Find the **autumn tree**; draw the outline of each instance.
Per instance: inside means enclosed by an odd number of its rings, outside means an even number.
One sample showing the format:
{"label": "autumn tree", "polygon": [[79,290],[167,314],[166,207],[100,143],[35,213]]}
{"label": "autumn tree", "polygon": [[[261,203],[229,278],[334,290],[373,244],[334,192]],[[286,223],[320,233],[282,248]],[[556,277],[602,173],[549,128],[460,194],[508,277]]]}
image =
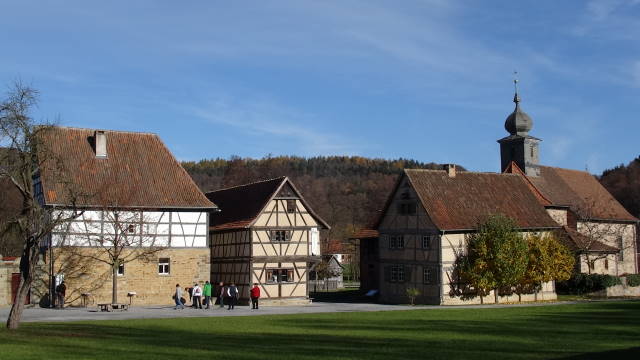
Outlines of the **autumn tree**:
{"label": "autumn tree", "polygon": [[532,234],[526,238],[528,253],[527,268],[521,281],[515,288],[521,302],[521,293],[536,293],[540,291],[542,284],[551,281],[561,281],[568,280],[573,272],[575,260],[573,255],[569,249],[561,243],[554,234]]}
{"label": "autumn tree", "polygon": [[514,221],[502,215],[493,215],[479,225],[476,231],[467,237],[467,248],[465,254],[456,262],[459,267],[458,273],[462,280],[476,290],[481,298],[493,290],[495,297],[495,302],[498,303],[500,289],[515,287],[521,280],[527,268],[527,243],[517,231]]}
{"label": "autumn tree", "polygon": [[[50,231],[57,226],[80,215],[75,206],[80,194],[74,193],[67,173],[53,154],[41,141],[41,135],[49,129],[50,124],[37,122],[30,116],[30,111],[37,103],[37,91],[17,81],[0,104],[0,144],[6,147],[0,160],[0,180],[11,183],[12,189],[19,193],[20,202],[18,214],[3,226],[10,227],[21,243],[20,266],[20,279],[16,295],[7,320],[7,328],[12,329],[18,328],[27,296],[31,288],[41,252],[41,246],[48,246]],[[53,174],[66,193],[65,197],[70,200],[66,207],[70,211],[63,212],[53,206],[45,207],[41,205],[42,195],[39,191],[39,173],[44,168]]]}

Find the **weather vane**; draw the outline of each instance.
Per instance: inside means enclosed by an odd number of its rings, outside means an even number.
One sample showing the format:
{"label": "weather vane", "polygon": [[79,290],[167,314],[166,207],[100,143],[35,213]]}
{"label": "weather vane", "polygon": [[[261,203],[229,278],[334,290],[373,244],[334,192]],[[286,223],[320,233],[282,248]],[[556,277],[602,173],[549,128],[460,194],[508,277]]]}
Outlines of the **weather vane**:
{"label": "weather vane", "polygon": [[519,83],[518,76],[518,72],[516,71],[514,71],[514,81],[513,79],[515,91],[517,94],[518,90],[518,81]]}

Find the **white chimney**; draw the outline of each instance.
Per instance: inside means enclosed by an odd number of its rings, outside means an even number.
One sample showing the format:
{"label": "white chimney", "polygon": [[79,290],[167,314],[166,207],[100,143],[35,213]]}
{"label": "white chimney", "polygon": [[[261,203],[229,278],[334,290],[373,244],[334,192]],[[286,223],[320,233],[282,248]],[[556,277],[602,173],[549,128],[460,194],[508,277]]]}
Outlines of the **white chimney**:
{"label": "white chimney", "polygon": [[101,158],[106,158],[107,156],[107,140],[105,132],[106,131],[98,130],[96,131],[95,132],[95,149],[96,157]]}
{"label": "white chimney", "polygon": [[446,171],[447,169],[448,176],[453,178],[454,177],[456,176],[456,165],[454,164],[449,164],[445,165],[445,167]]}

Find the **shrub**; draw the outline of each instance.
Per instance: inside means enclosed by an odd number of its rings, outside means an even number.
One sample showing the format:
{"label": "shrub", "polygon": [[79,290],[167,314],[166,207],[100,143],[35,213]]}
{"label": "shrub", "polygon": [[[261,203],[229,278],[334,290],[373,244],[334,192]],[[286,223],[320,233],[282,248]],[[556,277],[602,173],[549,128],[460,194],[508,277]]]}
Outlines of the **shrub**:
{"label": "shrub", "polygon": [[408,296],[410,301],[410,305],[414,305],[415,303],[415,298],[420,295],[420,290],[416,288],[407,288],[406,291],[407,296]]}
{"label": "shrub", "polygon": [[626,276],[627,285],[631,287],[635,287],[640,286],[640,274],[630,274]]}
{"label": "shrub", "polygon": [[618,277],[610,275],[594,274],[585,274],[579,273],[573,275],[569,280],[557,283],[557,292],[563,294],[582,294],[594,292],[606,289],[606,288],[622,284],[621,279]]}

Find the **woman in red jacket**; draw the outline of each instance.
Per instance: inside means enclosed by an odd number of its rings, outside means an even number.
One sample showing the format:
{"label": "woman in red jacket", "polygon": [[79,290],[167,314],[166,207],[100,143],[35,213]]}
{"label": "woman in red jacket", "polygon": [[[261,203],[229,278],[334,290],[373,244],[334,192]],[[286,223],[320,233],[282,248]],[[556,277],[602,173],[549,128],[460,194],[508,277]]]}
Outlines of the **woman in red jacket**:
{"label": "woman in red jacket", "polygon": [[258,309],[258,301],[260,297],[260,288],[259,288],[257,283],[254,283],[253,289],[252,287],[250,290],[250,294],[252,305],[252,309]]}

